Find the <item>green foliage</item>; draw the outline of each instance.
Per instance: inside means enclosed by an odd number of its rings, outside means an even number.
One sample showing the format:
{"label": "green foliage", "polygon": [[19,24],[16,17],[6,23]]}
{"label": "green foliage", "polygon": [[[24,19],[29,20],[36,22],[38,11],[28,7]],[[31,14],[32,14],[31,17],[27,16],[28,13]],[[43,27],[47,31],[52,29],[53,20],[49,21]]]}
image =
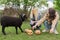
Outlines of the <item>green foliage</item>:
{"label": "green foliage", "polygon": [[54,1],[55,5],[55,8],[59,10],[60,10],[60,0],[56,0]]}
{"label": "green foliage", "polygon": [[24,4],[28,6],[34,6],[35,3],[39,1],[37,0],[24,0]]}
{"label": "green foliage", "polygon": [[39,1],[40,4],[43,4],[41,3],[45,4],[46,0],[0,0],[0,4],[6,4],[10,2],[14,3],[18,5],[22,2],[24,2],[24,3],[27,7],[27,5],[30,6],[28,5],[34,6],[35,3]]}
{"label": "green foliage", "polygon": [[27,5],[28,1],[29,0],[24,0],[24,4]]}
{"label": "green foliage", "polygon": [[46,5],[47,0],[40,0],[40,5],[45,4]]}
{"label": "green foliage", "polygon": [[0,4],[6,4],[10,2],[14,3],[15,4],[20,5],[20,0],[0,0]]}
{"label": "green foliage", "polygon": [[0,0],[0,4],[6,4],[7,0]]}

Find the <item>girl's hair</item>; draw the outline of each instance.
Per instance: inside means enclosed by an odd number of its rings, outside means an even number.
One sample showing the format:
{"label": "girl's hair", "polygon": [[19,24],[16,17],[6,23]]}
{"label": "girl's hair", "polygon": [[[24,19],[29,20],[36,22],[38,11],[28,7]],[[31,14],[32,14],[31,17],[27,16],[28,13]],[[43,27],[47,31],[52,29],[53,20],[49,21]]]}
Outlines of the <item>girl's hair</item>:
{"label": "girl's hair", "polygon": [[55,13],[56,12],[55,9],[51,8],[49,8],[49,18],[51,23],[53,19],[54,20],[56,16]]}

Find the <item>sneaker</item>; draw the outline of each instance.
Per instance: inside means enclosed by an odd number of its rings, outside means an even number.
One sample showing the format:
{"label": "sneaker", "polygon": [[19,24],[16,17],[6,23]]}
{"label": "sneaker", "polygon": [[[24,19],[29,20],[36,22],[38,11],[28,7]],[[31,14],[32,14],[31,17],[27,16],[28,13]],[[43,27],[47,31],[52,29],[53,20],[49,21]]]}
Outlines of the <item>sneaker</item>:
{"label": "sneaker", "polygon": [[48,32],[50,31],[45,29],[41,32]]}
{"label": "sneaker", "polygon": [[54,30],[54,34],[60,34],[56,31],[58,30]]}

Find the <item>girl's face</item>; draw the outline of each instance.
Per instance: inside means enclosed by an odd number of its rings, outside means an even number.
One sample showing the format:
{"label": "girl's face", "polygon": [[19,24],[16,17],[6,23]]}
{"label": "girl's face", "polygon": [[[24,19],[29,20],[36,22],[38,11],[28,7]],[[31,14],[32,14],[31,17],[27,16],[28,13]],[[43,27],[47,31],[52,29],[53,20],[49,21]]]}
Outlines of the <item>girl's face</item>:
{"label": "girl's face", "polygon": [[46,13],[48,13],[47,15],[49,18],[50,13],[49,15],[49,11]]}
{"label": "girl's face", "polygon": [[49,17],[49,12],[48,15]]}

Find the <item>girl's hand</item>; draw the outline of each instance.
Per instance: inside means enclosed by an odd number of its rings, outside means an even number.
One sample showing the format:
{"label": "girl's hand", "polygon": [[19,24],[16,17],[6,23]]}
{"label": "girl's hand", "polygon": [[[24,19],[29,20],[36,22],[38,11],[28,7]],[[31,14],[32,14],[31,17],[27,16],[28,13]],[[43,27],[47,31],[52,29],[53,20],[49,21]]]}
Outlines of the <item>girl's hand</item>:
{"label": "girl's hand", "polygon": [[36,27],[37,26],[33,26],[32,29],[34,30]]}
{"label": "girl's hand", "polygon": [[33,24],[36,22],[32,21],[30,22]]}
{"label": "girl's hand", "polygon": [[50,33],[53,33],[54,31],[54,29],[50,29]]}

